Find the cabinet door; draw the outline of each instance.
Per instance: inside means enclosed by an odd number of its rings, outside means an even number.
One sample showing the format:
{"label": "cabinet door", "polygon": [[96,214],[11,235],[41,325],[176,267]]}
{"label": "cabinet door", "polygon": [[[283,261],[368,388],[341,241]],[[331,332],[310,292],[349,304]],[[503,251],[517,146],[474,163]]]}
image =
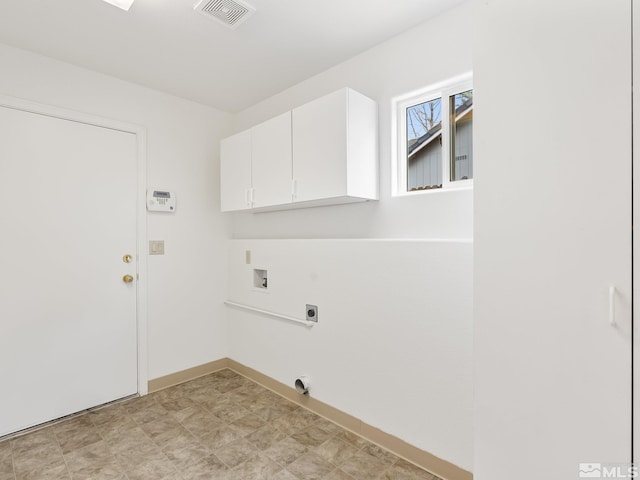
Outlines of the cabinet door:
{"label": "cabinet door", "polygon": [[254,127],[251,132],[252,156],[252,179],[254,207],[261,207],[291,203],[292,155],[291,132],[291,113],[290,111]]}
{"label": "cabinet door", "polygon": [[294,201],[304,201],[343,196],[347,191],[347,169],[346,162],[347,140],[347,90],[343,89],[297,108],[293,110],[293,176],[295,183],[295,192]]}
{"label": "cabinet door", "polygon": [[474,166],[474,279],[475,448],[474,475],[475,480],[607,478],[604,464],[631,460],[631,94],[631,47],[630,6],[629,0],[522,0],[479,2],[474,15],[474,154],[478,161]]}
{"label": "cabinet door", "polygon": [[221,140],[221,211],[227,211],[242,210],[251,208],[250,196],[251,182],[251,131],[245,131]]}

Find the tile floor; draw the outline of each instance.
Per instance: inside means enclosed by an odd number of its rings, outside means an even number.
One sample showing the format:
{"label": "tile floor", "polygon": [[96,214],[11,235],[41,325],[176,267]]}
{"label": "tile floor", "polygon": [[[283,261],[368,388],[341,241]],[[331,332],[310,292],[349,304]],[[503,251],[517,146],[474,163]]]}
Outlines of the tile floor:
{"label": "tile floor", "polygon": [[231,480],[440,480],[434,476],[241,376],[230,370],[222,371],[149,395],[101,408],[27,434],[0,442],[0,480],[100,480],[104,479],[133,480],[190,480],[194,479]]}

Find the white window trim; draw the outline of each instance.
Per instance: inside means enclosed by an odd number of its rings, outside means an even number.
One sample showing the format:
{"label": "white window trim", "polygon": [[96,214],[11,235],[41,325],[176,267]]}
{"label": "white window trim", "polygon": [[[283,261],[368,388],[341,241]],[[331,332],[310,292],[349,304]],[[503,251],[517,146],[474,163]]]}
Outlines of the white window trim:
{"label": "white window trim", "polygon": [[[434,193],[439,192],[473,188],[473,179],[453,181],[449,180],[450,142],[449,138],[450,126],[450,121],[448,113],[450,96],[473,89],[473,82],[472,73],[469,72],[443,82],[393,98],[392,103],[392,137],[391,141],[392,149],[392,196],[408,196]],[[442,188],[414,191],[407,191],[406,111],[408,107],[433,100],[441,97],[442,118],[443,184]]]}

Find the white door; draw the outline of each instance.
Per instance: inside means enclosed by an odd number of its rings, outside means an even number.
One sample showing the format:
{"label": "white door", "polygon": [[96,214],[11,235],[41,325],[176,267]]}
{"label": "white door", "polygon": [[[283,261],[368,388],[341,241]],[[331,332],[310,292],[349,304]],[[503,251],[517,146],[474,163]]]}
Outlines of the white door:
{"label": "white door", "polygon": [[[137,151],[135,134],[8,108],[0,107],[0,326],[0,383],[3,392],[0,396],[0,436],[132,394],[137,392],[136,283],[136,221]],[[124,274],[134,277],[131,283],[123,282]],[[122,259],[125,255],[133,256],[129,264]]]}
{"label": "white door", "polygon": [[474,285],[475,443],[474,477],[478,480],[600,478],[600,465],[628,463],[631,456],[631,333],[632,265],[631,224],[631,2],[627,0],[507,0],[479,3],[474,15],[474,210]]}

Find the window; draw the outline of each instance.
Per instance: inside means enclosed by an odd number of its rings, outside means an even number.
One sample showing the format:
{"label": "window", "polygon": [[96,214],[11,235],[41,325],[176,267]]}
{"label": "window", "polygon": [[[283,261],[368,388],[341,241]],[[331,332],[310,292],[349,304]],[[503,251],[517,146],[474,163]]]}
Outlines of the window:
{"label": "window", "polygon": [[470,76],[465,79],[451,82],[394,100],[397,130],[396,177],[394,183],[394,193],[399,194],[454,187],[470,186],[473,178],[473,152],[472,143],[473,107],[473,93]]}

